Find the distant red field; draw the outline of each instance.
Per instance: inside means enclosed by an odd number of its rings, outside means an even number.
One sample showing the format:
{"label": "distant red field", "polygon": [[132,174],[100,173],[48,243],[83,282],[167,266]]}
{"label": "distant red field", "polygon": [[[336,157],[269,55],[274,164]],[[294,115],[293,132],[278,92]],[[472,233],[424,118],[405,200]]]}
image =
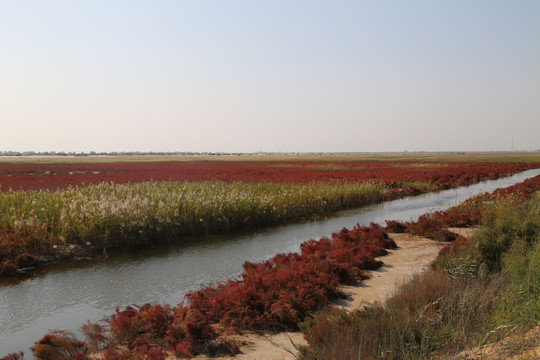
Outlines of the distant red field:
{"label": "distant red field", "polygon": [[430,183],[438,188],[442,188],[473,183],[485,178],[496,178],[539,166],[537,163],[489,163],[483,162],[475,163],[453,162],[395,162],[381,161],[345,162],[299,162],[295,161],[285,162],[247,162],[243,161],[235,162],[211,161],[213,162],[176,162],[89,164],[42,164],[0,165],[0,189],[4,192],[10,189],[21,190],[54,189],[86,184],[95,184],[103,182],[122,183],[150,181],[204,181],[215,180],[231,182],[236,181],[253,183],[260,182],[283,183],[335,182],[344,181],[350,182],[381,181],[388,184],[418,181]]}

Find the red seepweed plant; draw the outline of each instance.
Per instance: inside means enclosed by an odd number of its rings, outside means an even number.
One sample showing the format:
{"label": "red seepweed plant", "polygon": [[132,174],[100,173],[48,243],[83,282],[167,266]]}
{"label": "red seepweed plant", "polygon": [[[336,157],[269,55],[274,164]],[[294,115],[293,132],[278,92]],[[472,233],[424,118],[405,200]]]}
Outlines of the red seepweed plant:
{"label": "red seepweed plant", "polygon": [[[36,260],[30,267],[76,258],[95,256],[111,248],[139,246],[159,241],[170,241],[187,234],[205,234],[241,228],[275,224],[327,214],[334,211],[395,198],[472,183],[484,179],[509,175],[521,170],[537,167],[539,163],[396,162],[387,161],[318,162],[314,161],[246,162],[211,162],[163,162],[149,163],[0,165],[0,195],[5,196],[4,218],[0,224],[0,275],[12,275],[26,267],[17,264],[17,255],[28,254]],[[201,210],[203,217],[199,215],[193,204],[163,207],[156,199],[173,190],[164,181],[191,183],[198,182],[247,187],[246,183],[271,187],[298,184],[296,189],[281,190],[286,193],[307,191],[300,197],[306,197],[306,202],[280,202],[273,191],[273,204],[252,200],[235,203],[212,196]],[[82,202],[79,197],[94,184],[102,191],[123,193],[124,183],[160,184],[164,186],[150,192],[157,202],[143,202],[140,198],[152,196],[147,192],[143,197],[133,189],[110,206],[87,194]],[[133,207],[141,205],[140,216],[130,218],[119,215],[118,209],[131,201]],[[317,193],[323,182],[329,192],[315,201],[309,194]],[[212,205],[214,201],[224,201],[214,208],[222,209],[216,212]],[[369,185],[371,189],[356,189],[354,186]],[[249,192],[241,192],[241,196],[249,196]],[[60,191],[40,191],[67,188]],[[67,191],[70,199],[63,198]],[[95,195],[99,190],[89,192]]]}
{"label": "red seepweed plant", "polygon": [[520,183],[509,187],[498,189],[490,194],[486,193],[478,195],[466,201],[460,205],[451,208],[445,211],[438,211],[420,216],[418,220],[414,222],[404,222],[392,220],[386,220],[385,230],[389,232],[407,232],[443,241],[454,241],[458,236],[451,236],[444,228],[451,227],[469,227],[478,225],[482,217],[482,207],[484,203],[488,203],[492,199],[514,197],[523,200],[529,198],[532,194],[540,189],[540,176],[536,176]]}
{"label": "red seepweed plant", "polygon": [[151,304],[129,306],[104,319],[105,326],[89,323],[81,327],[87,341],[79,341],[70,334],[63,332],[55,332],[48,334],[34,345],[34,355],[39,358],[74,359],[86,359],[89,353],[105,349],[103,356],[106,360],[141,359],[162,360],[170,354],[181,357],[191,357],[201,353],[213,355],[240,353],[237,344],[223,336],[226,328],[236,332],[245,330],[260,331],[298,330],[299,323],[328,304],[330,300],[340,297],[339,285],[361,280],[364,276],[363,270],[376,268],[382,264],[376,257],[386,254],[386,250],[396,246],[380,226],[373,224],[367,227],[355,226],[352,230],[344,229],[328,238],[308,241],[302,245],[300,253],[279,254],[268,260],[258,263],[247,262],[243,265],[244,271],[238,279],[206,286],[187,295],[188,305],[181,303],[174,307],[167,305]]}
{"label": "red seepweed plant", "polygon": [[24,358],[24,354],[23,352],[20,352],[16,353],[12,353],[5,356],[1,358],[0,359],[1,360],[23,360]]}
{"label": "red seepweed plant", "polygon": [[274,331],[298,329],[298,323],[311,314],[327,305],[329,300],[341,297],[338,289],[339,283],[350,283],[362,279],[364,270],[378,268],[382,263],[375,257],[387,254],[384,249],[397,246],[382,230],[378,225],[372,224],[368,227],[357,226],[350,231],[346,229],[332,235],[332,239],[309,240],[301,246],[301,253],[279,254],[268,260],[257,264],[247,262],[243,265],[244,271],[239,280],[233,280],[204,287],[187,295],[191,307],[209,315],[210,319],[225,326],[240,329],[269,330]]}
{"label": "red seepweed plant", "polygon": [[[429,183],[437,189],[442,189],[475,183],[483,179],[491,179],[510,175],[516,172],[538,167],[538,163],[441,162],[367,161],[337,162],[303,161],[207,161],[203,162],[161,162],[93,164],[46,164],[0,165],[0,191],[7,191],[11,188],[15,190],[28,190],[53,189],[107,182],[118,184],[148,181],[218,181],[255,183],[259,182],[282,183],[299,183],[347,181],[352,182],[381,181],[395,188],[397,195],[413,195],[424,191],[416,183],[421,182]],[[401,183],[411,183],[410,188],[402,189]]]}
{"label": "red seepweed plant", "polygon": [[[245,262],[243,272],[239,279],[207,286],[187,295],[188,303],[174,307],[158,305],[131,306],[106,318],[107,331],[97,327],[91,332],[98,343],[107,343],[104,359],[163,359],[170,353],[188,358],[201,353],[213,354],[222,353],[236,354],[240,349],[233,343],[220,337],[221,328],[226,327],[242,330],[269,330],[274,331],[298,329],[298,323],[322,308],[332,299],[340,296],[338,284],[359,281],[363,276],[363,270],[376,268],[381,263],[375,258],[385,254],[388,249],[396,246],[380,226],[372,224],[366,227],[356,226],[352,230],[344,229],[328,238],[309,241],[301,245],[301,253],[279,254],[268,260],[260,263]],[[83,342],[74,338],[68,333],[56,331],[47,335],[34,346],[34,354],[37,358],[58,359],[86,359],[90,348],[90,341]],[[465,224],[477,222],[474,216],[477,204],[488,199],[488,195],[482,195],[469,201],[467,207],[426,216],[418,228],[429,232],[437,226],[453,226],[464,223],[468,215],[474,217]],[[512,191],[497,191],[490,196],[506,196],[511,193],[527,196],[540,187],[540,176],[513,187]],[[443,251],[458,251],[466,244],[466,240],[459,239]],[[11,354],[1,360],[21,360],[23,355]],[[96,348],[105,345],[91,344]]]}

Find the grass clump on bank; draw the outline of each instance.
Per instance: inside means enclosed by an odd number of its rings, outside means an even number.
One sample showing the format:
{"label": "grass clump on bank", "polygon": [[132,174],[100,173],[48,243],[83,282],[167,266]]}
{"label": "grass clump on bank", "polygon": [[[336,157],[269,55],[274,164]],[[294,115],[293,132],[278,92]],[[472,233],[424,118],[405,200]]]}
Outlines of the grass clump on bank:
{"label": "grass clump on bank", "polygon": [[[441,254],[429,271],[413,278],[411,282],[400,287],[395,295],[384,304],[375,304],[351,313],[339,311],[322,312],[302,325],[310,346],[302,350],[301,359],[400,359],[459,358],[461,352],[503,338],[513,331],[524,331],[539,324],[540,318],[540,192],[533,193],[527,201],[522,195],[501,196],[500,191],[491,196],[484,195],[474,200],[478,205],[482,199],[480,228],[472,239],[459,238],[441,250]],[[428,217],[444,226],[450,221],[450,216],[442,214]],[[413,229],[419,224],[407,224]]]}

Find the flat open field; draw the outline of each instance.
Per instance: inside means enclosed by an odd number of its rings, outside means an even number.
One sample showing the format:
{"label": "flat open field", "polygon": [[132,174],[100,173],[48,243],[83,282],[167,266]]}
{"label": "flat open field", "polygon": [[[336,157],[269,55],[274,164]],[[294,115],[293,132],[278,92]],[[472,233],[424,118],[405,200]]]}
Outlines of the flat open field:
{"label": "flat open field", "polygon": [[184,161],[87,163],[81,164],[57,163],[0,164],[0,274],[12,273],[18,269],[69,258],[85,256],[111,248],[148,244],[158,241],[175,241],[181,236],[211,233],[258,227],[324,216],[336,211],[421,193],[472,184],[487,179],[493,179],[540,166],[538,162],[360,161]]}
{"label": "flat open field", "polygon": [[[129,306],[104,319],[106,330],[98,324],[87,324],[85,329],[86,342],[76,340],[69,334],[58,332],[49,333],[33,347],[35,355],[62,352],[69,348],[71,356],[93,354],[92,359],[136,358],[161,359],[180,357],[192,357],[198,354],[214,355],[228,353],[232,355],[239,353],[238,343],[228,335],[242,331],[260,331],[267,332],[303,330],[310,347],[301,349],[301,359],[342,358],[334,353],[345,350],[357,358],[357,353],[346,348],[356,349],[359,339],[371,346],[374,331],[384,334],[395,330],[391,325],[399,321],[408,326],[416,326],[415,333],[426,331],[419,340],[398,329],[391,336],[402,336],[409,342],[428,339],[434,347],[420,348],[420,358],[427,358],[436,346],[441,347],[439,337],[427,335],[438,332],[454,341],[458,350],[464,347],[464,339],[439,329],[438,321],[446,325],[448,307],[440,296],[431,293],[447,291],[446,297],[457,296],[456,302],[461,311],[450,308],[451,316],[463,313],[468,322],[471,316],[463,311],[460,304],[467,300],[466,311],[474,311],[476,305],[493,308],[492,302],[486,305],[481,303],[485,298],[483,289],[459,298],[471,284],[471,276],[476,277],[477,264],[467,270],[467,277],[459,291],[454,290],[456,283],[455,266],[465,266],[461,258],[449,258],[455,251],[466,249],[469,239],[459,238],[442,250],[438,265],[428,273],[430,282],[419,290],[410,285],[410,300],[402,295],[390,299],[390,310],[379,303],[360,312],[340,313],[324,312],[333,301],[342,297],[343,285],[357,285],[365,279],[365,271],[381,268],[388,250],[396,248],[396,243],[378,226],[373,224],[365,227],[356,226],[350,230],[344,229],[328,238],[313,239],[302,244],[300,253],[280,253],[268,260],[256,263],[246,262],[239,278],[211,284],[187,294],[187,302],[176,306],[151,304]],[[538,176],[507,189],[481,195],[453,209],[423,216],[417,223],[402,223],[407,232],[422,235],[448,232],[447,228],[459,225],[477,225],[482,212],[512,206],[504,211],[519,217],[520,208],[538,188]],[[491,238],[486,238],[487,242],[480,241],[480,250],[486,252],[477,256],[488,256],[492,250],[503,251],[493,246]],[[386,315],[390,311],[400,311],[396,316],[388,316],[391,324],[380,330],[380,314]],[[350,335],[357,331],[353,326],[374,326],[372,331],[363,331],[348,343]],[[392,266],[415,265],[410,253]],[[526,208],[537,218],[537,202]],[[410,311],[415,303],[420,303],[420,310]],[[417,315],[424,322],[407,320]],[[380,349],[377,342],[373,347],[376,355]],[[509,225],[505,222],[494,226],[505,228]],[[322,341],[330,335],[337,337],[329,341]],[[344,331],[334,330],[338,327],[346,327]],[[538,230],[536,219],[532,227]],[[376,341],[385,341],[387,337],[382,337]],[[455,276],[446,276],[451,270]],[[394,347],[397,342],[388,340]],[[98,351],[106,347],[106,353]],[[433,306],[437,311],[428,311]],[[478,247],[471,245],[472,251]]]}
{"label": "flat open field", "polygon": [[0,164],[62,164],[98,163],[140,162],[183,161],[446,161],[453,161],[526,162],[540,162],[540,152],[536,152],[433,152],[411,153],[315,153],[297,154],[293,153],[275,154],[264,154],[220,155],[94,155],[76,156],[70,155],[58,156],[0,156]]}
{"label": "flat open field", "polygon": [[[437,158],[414,161],[405,155],[399,161],[391,158],[330,160],[323,155],[315,161],[301,158],[282,160],[266,158],[257,160],[217,161],[206,158],[202,161],[119,161],[81,163],[53,162],[3,163],[0,168],[0,275],[11,276],[45,264],[94,256],[113,248],[125,248],[167,241],[181,241],[185,236],[259,227],[309,219],[341,210],[427,192],[451,188],[505,176],[540,166],[540,162],[521,157],[499,161],[488,157],[465,161]],[[149,304],[118,310],[106,320],[108,334],[98,347],[110,344],[111,354],[126,346],[134,349],[123,354],[129,356],[140,354],[161,358],[170,353],[185,357],[215,351],[237,353],[236,344],[215,339],[222,326],[232,331],[243,329],[266,331],[298,330],[302,321],[340,296],[339,285],[356,283],[363,279],[363,271],[378,268],[381,264],[376,258],[396,246],[380,227],[372,225],[367,227],[356,227],[333,234],[331,239],[310,240],[303,244],[300,253],[279,254],[269,260],[258,263],[245,263],[240,279],[209,285],[187,295],[187,305],[165,306]],[[35,354],[48,351],[50,343],[57,341],[71,344],[75,352],[90,353],[91,343],[101,336],[98,327],[90,324],[88,344],[74,342],[64,333],[49,334],[41,340]],[[409,225],[410,229],[423,228],[425,224]]]}
{"label": "flat open field", "polygon": [[306,184],[314,182],[332,183],[341,181],[350,182],[381,182],[392,186],[409,182],[421,182],[428,183],[437,189],[469,184],[487,178],[494,178],[511,174],[517,171],[537,167],[540,163],[540,157],[535,161],[523,162],[524,158],[516,158],[514,162],[479,161],[411,161],[403,157],[400,161],[392,160],[379,161],[371,160],[327,161],[324,154],[317,161],[297,160],[292,161],[260,159],[255,161],[215,161],[205,158],[206,161],[188,161],[126,162],[48,163],[37,161],[29,163],[11,164],[0,164],[0,191],[15,190],[34,190],[64,188],[70,186],[95,184],[110,182],[118,184],[148,181],[216,181],[258,183],[287,183]]}

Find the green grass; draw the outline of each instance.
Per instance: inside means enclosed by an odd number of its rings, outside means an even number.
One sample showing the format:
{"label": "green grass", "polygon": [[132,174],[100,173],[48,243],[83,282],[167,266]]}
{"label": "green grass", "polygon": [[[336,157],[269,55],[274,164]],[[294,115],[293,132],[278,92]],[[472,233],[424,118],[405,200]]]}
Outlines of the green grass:
{"label": "green grass", "polygon": [[407,182],[402,182],[398,184],[399,189],[400,188],[414,188],[419,190],[422,192],[427,192],[434,191],[436,190],[436,186],[428,182],[422,181],[409,181]]}
{"label": "green grass", "polygon": [[332,311],[320,313],[303,325],[310,346],[302,349],[301,359],[410,359],[453,358],[462,351],[500,339],[512,331],[526,331],[540,322],[540,193],[537,192],[531,199],[525,202],[516,198],[492,200],[485,204],[483,222],[479,231],[470,241],[452,247],[434,263],[432,269],[418,276],[400,288],[393,297],[384,304],[378,304],[350,313]]}

